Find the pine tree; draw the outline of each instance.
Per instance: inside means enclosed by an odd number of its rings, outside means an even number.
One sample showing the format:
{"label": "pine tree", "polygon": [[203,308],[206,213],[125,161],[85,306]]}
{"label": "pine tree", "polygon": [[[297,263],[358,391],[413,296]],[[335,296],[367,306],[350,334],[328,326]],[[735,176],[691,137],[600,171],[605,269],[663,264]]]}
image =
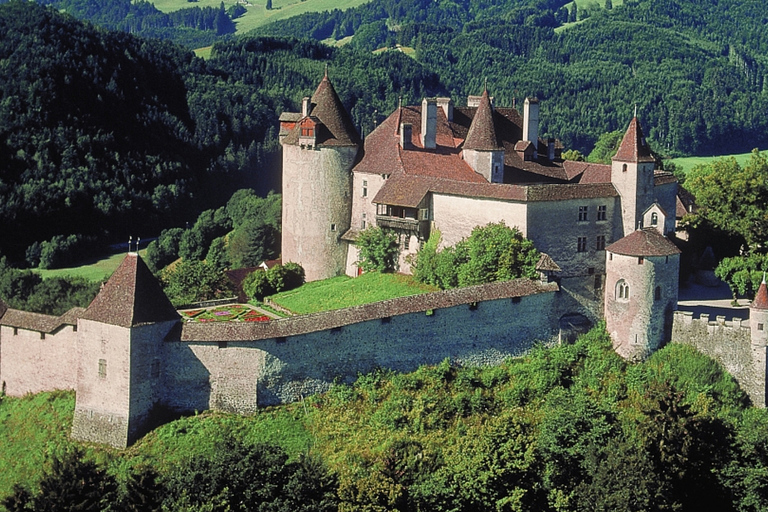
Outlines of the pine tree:
{"label": "pine tree", "polygon": [[267,0],[266,3],[266,10],[271,10],[272,8],[272,0]]}

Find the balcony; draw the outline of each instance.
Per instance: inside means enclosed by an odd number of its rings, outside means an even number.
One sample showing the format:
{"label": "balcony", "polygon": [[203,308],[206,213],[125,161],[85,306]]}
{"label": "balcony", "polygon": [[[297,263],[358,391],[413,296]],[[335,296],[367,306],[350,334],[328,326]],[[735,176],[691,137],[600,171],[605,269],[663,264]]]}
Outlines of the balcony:
{"label": "balcony", "polygon": [[382,228],[408,232],[415,234],[421,238],[424,239],[428,238],[430,222],[428,220],[420,221],[416,219],[396,217],[385,215],[376,215],[376,221],[377,225]]}

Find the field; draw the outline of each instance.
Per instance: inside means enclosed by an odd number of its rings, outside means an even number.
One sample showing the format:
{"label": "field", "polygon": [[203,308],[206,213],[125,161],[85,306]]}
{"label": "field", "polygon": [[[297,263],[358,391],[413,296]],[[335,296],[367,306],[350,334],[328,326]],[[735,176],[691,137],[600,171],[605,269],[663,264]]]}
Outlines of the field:
{"label": "field", "polygon": [[436,288],[416,282],[412,277],[400,274],[384,274],[372,272],[364,274],[356,278],[342,276],[321,281],[310,282],[299,288],[272,296],[271,299],[277,304],[297,314],[305,314],[348,307],[405,296],[436,291]]}
{"label": "field", "polygon": [[[273,10],[265,10],[266,0],[241,0],[247,11],[244,15],[235,20],[237,29],[236,33],[241,34],[263,25],[279,20],[309,12],[329,11],[335,9],[345,10],[366,3],[371,0],[273,0]],[[171,12],[181,9],[195,6],[204,7],[213,7],[218,8],[221,3],[221,0],[199,0],[192,2],[185,0],[150,0],[162,12]],[[225,7],[232,5],[235,1],[229,0],[225,3]]]}
{"label": "field", "polygon": [[725,155],[706,157],[685,157],[672,159],[671,162],[680,167],[686,172],[693,168],[695,165],[706,165],[717,159],[728,158],[732,157],[736,159],[739,164],[743,166],[750,158],[751,152],[729,155]]}
{"label": "field", "polygon": [[[77,267],[47,270],[37,269],[32,270],[40,275],[43,279],[51,277],[69,276],[72,277],[82,277],[92,281],[105,281],[114,272],[125,257],[125,252],[121,252],[87,262]],[[139,255],[144,256],[145,251],[141,250]]]}

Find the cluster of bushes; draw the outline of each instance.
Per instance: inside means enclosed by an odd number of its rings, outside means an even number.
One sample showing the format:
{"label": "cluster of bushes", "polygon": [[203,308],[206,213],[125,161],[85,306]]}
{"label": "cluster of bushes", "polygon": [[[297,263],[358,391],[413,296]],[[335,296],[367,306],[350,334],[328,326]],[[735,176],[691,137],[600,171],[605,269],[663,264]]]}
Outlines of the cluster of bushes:
{"label": "cluster of bushes", "polygon": [[61,235],[56,235],[47,241],[39,242],[35,242],[26,249],[26,262],[31,267],[38,267],[42,269],[50,269],[66,267],[82,259],[82,255],[92,253],[97,246],[95,237],[89,237],[79,234],[71,234],[67,236]]}
{"label": "cluster of bushes", "polygon": [[441,235],[437,230],[432,233],[429,240],[417,254],[414,266],[414,275],[419,281],[445,289],[521,278],[536,278],[535,266],[541,256],[531,241],[526,239],[516,228],[510,228],[502,222],[475,227],[468,238],[463,239],[454,246],[438,250]]}
{"label": "cluster of bushes", "polygon": [[284,265],[277,265],[265,271],[257,270],[250,274],[243,282],[243,289],[248,297],[261,301],[264,297],[299,287],[305,282],[305,273],[303,268],[299,265],[295,263],[287,263]]}

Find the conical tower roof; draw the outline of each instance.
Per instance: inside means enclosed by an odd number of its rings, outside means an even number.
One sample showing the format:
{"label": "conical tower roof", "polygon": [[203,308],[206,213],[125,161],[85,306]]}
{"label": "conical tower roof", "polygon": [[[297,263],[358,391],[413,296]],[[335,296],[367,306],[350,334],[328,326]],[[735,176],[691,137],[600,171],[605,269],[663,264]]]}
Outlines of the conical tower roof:
{"label": "conical tower roof", "polygon": [[613,158],[613,160],[636,163],[643,162],[652,162],[655,160],[652,155],[639,123],[637,117],[633,117],[616,154]]}
{"label": "conical tower roof", "polygon": [[343,145],[356,145],[360,143],[360,138],[349,115],[344,107],[328,77],[327,70],[312,97],[310,115],[319,119],[331,135],[331,139],[325,142],[326,144]]}
{"label": "conical tower roof", "polygon": [[180,319],[179,315],[162,290],[159,283],[137,253],[129,253],[88,307],[81,318],[123,327],[133,327],[138,325]]}
{"label": "conical tower roof", "polygon": [[481,97],[480,102],[465,139],[463,149],[472,150],[486,150],[486,151],[503,149],[499,142],[496,134],[493,116],[493,111],[487,89],[485,89]]}
{"label": "conical tower roof", "polygon": [[754,300],[750,307],[756,309],[760,309],[764,310],[768,309],[768,288],[766,285],[765,274],[763,280],[760,285]]}

